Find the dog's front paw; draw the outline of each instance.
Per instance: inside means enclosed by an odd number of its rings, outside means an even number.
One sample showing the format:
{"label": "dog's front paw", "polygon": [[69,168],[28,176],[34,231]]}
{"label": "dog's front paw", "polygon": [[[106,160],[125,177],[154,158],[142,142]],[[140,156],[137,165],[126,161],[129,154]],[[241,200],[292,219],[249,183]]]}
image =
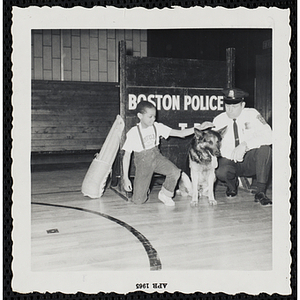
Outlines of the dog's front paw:
{"label": "dog's front paw", "polygon": [[198,206],[198,201],[196,200],[192,200],[190,203],[191,206],[194,207]]}
{"label": "dog's front paw", "polygon": [[210,199],[209,202],[210,205],[217,205],[217,201],[213,199]]}

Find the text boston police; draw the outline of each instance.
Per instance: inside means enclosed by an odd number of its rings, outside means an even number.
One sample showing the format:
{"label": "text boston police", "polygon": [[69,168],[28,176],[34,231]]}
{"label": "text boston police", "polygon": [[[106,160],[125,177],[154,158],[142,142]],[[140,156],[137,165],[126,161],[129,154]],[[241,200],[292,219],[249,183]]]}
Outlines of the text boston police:
{"label": "text boston police", "polygon": [[223,96],[209,95],[192,95],[194,96],[187,95],[183,95],[183,99],[181,99],[180,95],[173,95],[167,94],[163,95],[155,94],[148,94],[150,95],[140,94],[137,95],[133,94],[128,94],[128,110],[134,110],[140,101],[148,101],[155,105],[158,110],[167,110],[165,111],[174,110],[181,110],[186,111],[190,110],[197,111],[203,111],[207,110],[216,111],[223,111],[224,107]]}

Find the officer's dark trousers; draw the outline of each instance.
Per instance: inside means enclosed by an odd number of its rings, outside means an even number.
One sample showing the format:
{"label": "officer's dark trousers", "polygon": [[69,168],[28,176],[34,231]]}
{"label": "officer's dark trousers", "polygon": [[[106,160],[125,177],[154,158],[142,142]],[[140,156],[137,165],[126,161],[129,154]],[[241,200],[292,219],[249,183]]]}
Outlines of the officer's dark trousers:
{"label": "officer's dark trousers", "polygon": [[218,161],[219,164],[216,170],[216,175],[218,179],[226,183],[229,190],[236,190],[237,177],[251,177],[256,175],[257,183],[266,185],[270,172],[272,160],[272,151],[270,146],[261,146],[260,148],[252,149],[246,153],[242,162],[235,163],[235,162],[226,158],[221,157]]}

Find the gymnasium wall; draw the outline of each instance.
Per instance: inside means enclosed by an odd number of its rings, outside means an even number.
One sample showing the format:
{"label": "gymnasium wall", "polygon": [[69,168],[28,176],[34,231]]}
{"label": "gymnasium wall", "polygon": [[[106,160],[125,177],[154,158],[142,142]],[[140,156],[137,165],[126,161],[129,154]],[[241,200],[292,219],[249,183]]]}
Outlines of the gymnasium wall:
{"label": "gymnasium wall", "polygon": [[120,40],[126,40],[128,54],[142,57],[147,56],[147,30],[90,30],[32,30],[32,79],[37,80],[55,80],[95,82],[118,82],[118,45]]}
{"label": "gymnasium wall", "polygon": [[266,30],[135,30],[68,30],[32,30],[32,150],[33,154],[48,153],[52,155],[59,153],[81,153],[98,151],[101,147],[110,125],[119,111],[119,53],[118,49],[119,41],[126,40],[126,55],[141,57],[182,58],[208,60],[225,60],[225,47],[234,47],[236,51],[236,85],[248,91],[250,95],[247,105],[259,108],[269,122],[271,114],[271,81],[272,67],[269,55],[265,55],[266,50],[262,47],[263,41],[271,40],[271,30]]}
{"label": "gymnasium wall", "polygon": [[32,118],[31,135],[32,164],[38,163],[69,162],[85,160],[88,153],[88,162],[99,151],[116,116],[119,112],[119,89],[118,82],[119,40],[126,40],[127,54],[140,57],[147,56],[147,30],[32,30]]}

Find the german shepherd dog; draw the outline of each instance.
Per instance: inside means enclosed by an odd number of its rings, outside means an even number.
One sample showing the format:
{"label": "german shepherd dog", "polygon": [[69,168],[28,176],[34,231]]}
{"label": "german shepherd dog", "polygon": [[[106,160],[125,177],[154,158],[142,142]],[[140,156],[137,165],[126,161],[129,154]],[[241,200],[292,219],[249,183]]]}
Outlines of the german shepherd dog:
{"label": "german shepherd dog", "polygon": [[199,126],[204,128],[201,130],[197,128],[194,129],[195,132],[188,152],[189,160],[189,165],[191,173],[191,183],[188,177],[184,172],[179,184],[179,188],[181,195],[189,194],[192,198],[191,203],[192,206],[198,206],[198,199],[202,196],[208,196],[209,204],[216,205],[217,203],[214,196],[214,184],[216,179],[215,170],[218,165],[217,157],[220,157],[220,152],[221,140],[227,128],[227,126],[217,131],[211,130],[214,126],[211,122],[206,122]]}

